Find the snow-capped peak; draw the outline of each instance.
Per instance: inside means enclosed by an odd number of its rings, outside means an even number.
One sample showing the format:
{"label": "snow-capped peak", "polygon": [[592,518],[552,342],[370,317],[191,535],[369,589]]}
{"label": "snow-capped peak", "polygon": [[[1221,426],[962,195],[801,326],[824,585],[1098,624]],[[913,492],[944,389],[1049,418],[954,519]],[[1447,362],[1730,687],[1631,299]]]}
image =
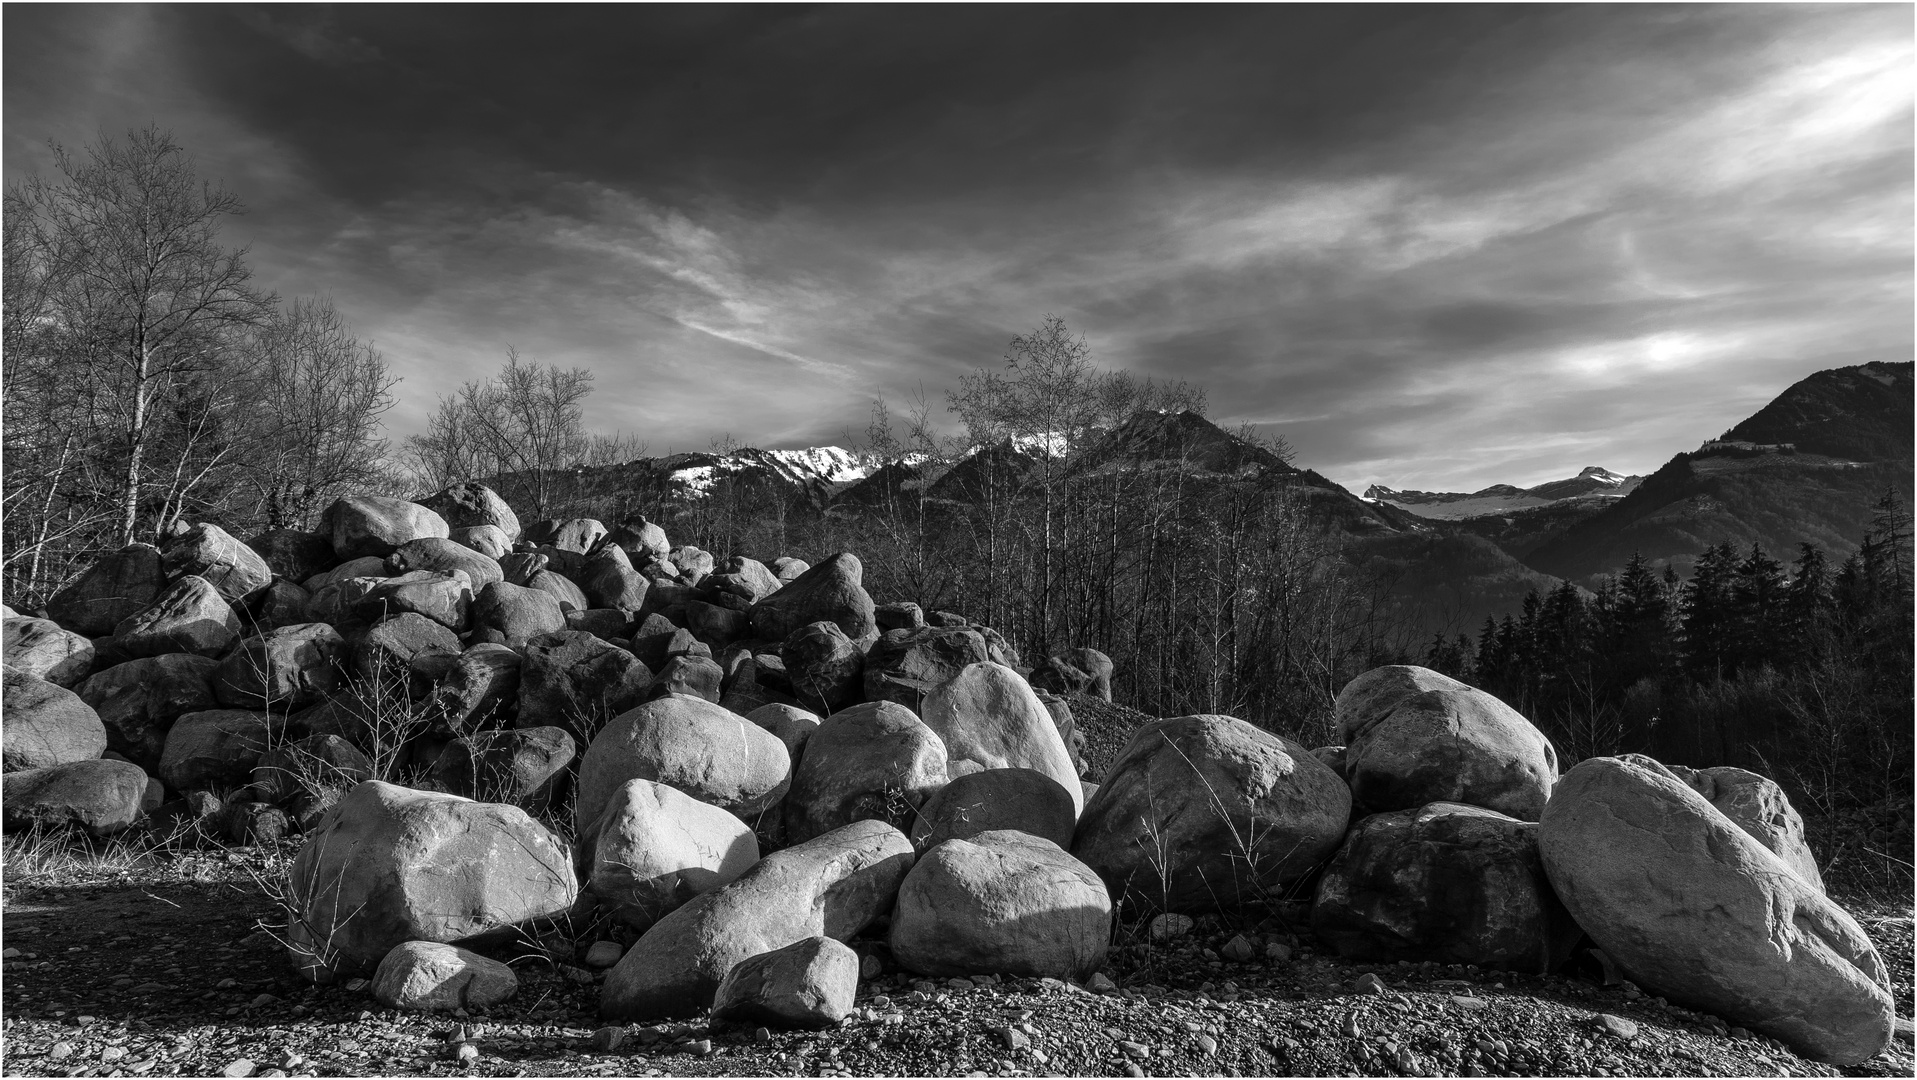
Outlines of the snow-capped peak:
{"label": "snow-capped peak", "polygon": [[806,469],[833,483],[849,482],[864,478],[872,469],[856,455],[838,446],[826,446],[792,450],[775,450],[766,452],[767,456],[791,467]]}

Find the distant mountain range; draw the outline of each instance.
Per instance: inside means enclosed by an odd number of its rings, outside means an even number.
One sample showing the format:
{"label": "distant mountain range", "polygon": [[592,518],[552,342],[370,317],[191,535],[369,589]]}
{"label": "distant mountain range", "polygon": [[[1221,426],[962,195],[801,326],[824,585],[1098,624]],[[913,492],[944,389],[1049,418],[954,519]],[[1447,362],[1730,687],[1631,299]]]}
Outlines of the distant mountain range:
{"label": "distant mountain range", "polygon": [[1374,484],[1364,492],[1363,499],[1390,503],[1422,518],[1450,521],[1533,508],[1582,497],[1619,498],[1635,489],[1643,477],[1621,475],[1593,465],[1584,469],[1575,477],[1525,488],[1508,485],[1495,485],[1470,493],[1430,492],[1411,490],[1401,491]]}
{"label": "distant mountain range", "polygon": [[1754,542],[1787,561],[1804,541],[1820,545],[1837,560],[1855,551],[1881,494],[1893,489],[1908,506],[1913,494],[1913,362],[1878,363],[1819,371],[1794,384],[1754,415],[1692,452],[1678,454],[1621,499],[1568,523],[1530,548],[1525,562],[1543,572],[1584,582],[1618,568],[1634,553],[1685,570],[1705,547],[1727,540],[1746,549]]}
{"label": "distant mountain range", "polygon": [[[1106,432],[1070,466],[1086,476],[1176,470],[1199,484],[1283,481],[1292,484],[1321,525],[1343,537],[1347,562],[1393,584],[1391,602],[1412,626],[1471,630],[1486,616],[1515,611],[1528,591],[1548,591],[1565,578],[1589,587],[1637,553],[1686,571],[1697,553],[1725,539],[1745,548],[1754,541],[1786,560],[1801,542],[1815,542],[1840,559],[1855,549],[1877,500],[1887,487],[1912,498],[1912,363],[1879,363],[1817,372],[1789,388],[1753,416],[1644,478],[1590,466],[1571,478],[1523,488],[1503,484],[1468,493],[1397,491],[1374,484],[1361,498],[1310,469],[1299,469],[1192,412],[1145,412]],[[1055,440],[1031,439],[975,449],[955,460],[882,459],[837,447],[679,454],[575,471],[579,491],[596,493],[608,506],[655,514],[695,505],[725,484],[774,490],[832,516],[857,515],[894,501],[929,507],[981,502],[995,485],[1019,485],[1036,473]]]}

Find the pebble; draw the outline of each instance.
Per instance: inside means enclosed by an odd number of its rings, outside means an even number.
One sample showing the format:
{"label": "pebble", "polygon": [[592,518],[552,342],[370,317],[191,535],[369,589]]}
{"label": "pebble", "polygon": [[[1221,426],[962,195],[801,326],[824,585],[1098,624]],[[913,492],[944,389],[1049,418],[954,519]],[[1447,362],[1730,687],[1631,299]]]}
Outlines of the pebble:
{"label": "pebble", "polygon": [[73,1054],[75,1050],[74,1046],[69,1042],[61,1041],[52,1045],[46,1054],[51,1060],[60,1061],[65,1059]]}
{"label": "pebble", "polygon": [[1265,950],[1266,959],[1273,963],[1285,963],[1290,961],[1292,957],[1292,951],[1290,947],[1282,943],[1275,942],[1268,945]]}
{"label": "pebble", "polygon": [[1100,972],[1095,974],[1085,982],[1085,989],[1097,994],[1108,994],[1118,990],[1116,985],[1105,973]]}
{"label": "pebble", "polygon": [[118,1046],[110,1046],[101,1051],[101,1055],[102,1062],[110,1062],[119,1060],[127,1056],[127,1051],[124,1047]]}
{"label": "pebble", "polygon": [[1638,1032],[1638,1026],[1631,1020],[1611,1014],[1604,1013],[1597,1015],[1596,1020],[1597,1026],[1606,1033],[1619,1038],[1626,1039],[1635,1037]]}
{"label": "pebble", "polygon": [[251,1059],[241,1058],[227,1065],[222,1072],[222,1077],[233,1078],[253,1077],[256,1067],[255,1063]]}
{"label": "pebble", "polygon": [[1151,1056],[1151,1049],[1143,1044],[1131,1041],[1122,1041],[1119,1045],[1122,1052],[1131,1057],[1139,1059],[1145,1059]]}
{"label": "pebble", "polygon": [[1383,981],[1376,973],[1366,972],[1358,977],[1355,983],[1355,989],[1358,994],[1363,995],[1381,996],[1387,993],[1388,989]]}
{"label": "pebble", "polygon": [[590,1043],[592,1049],[598,1052],[607,1053],[616,1051],[625,1040],[626,1032],[623,1026],[609,1025],[596,1030],[592,1035]]}
{"label": "pebble", "polygon": [[862,956],[860,962],[860,977],[868,981],[878,978],[883,972],[883,964],[876,955],[868,953]]}
{"label": "pebble", "polygon": [[1225,960],[1240,964],[1249,963],[1258,956],[1255,946],[1241,934],[1232,937],[1222,948],[1220,954]]}
{"label": "pebble", "polygon": [[1195,1041],[1201,1053],[1207,1056],[1212,1056],[1217,1053],[1218,1045],[1215,1039],[1208,1035],[1201,1034],[1196,1037]]}
{"label": "pebble", "polygon": [[1028,1035],[1014,1027],[1007,1026],[994,1029],[996,1034],[1002,1039],[1009,1050],[1016,1051],[1030,1048],[1031,1042]]}
{"label": "pebble", "polygon": [[1342,1029],[1344,1035],[1349,1038],[1359,1038],[1361,1033],[1356,1013],[1348,1013],[1344,1022]]}
{"label": "pebble", "polygon": [[608,968],[616,964],[623,952],[622,947],[615,941],[596,941],[589,947],[584,957],[584,963],[590,968]]}
{"label": "pebble", "polygon": [[693,1056],[702,1057],[710,1055],[713,1051],[713,1042],[709,1039],[701,1039],[689,1042],[685,1046],[685,1051]]}
{"label": "pebble", "polygon": [[479,1048],[475,1043],[468,1041],[463,1041],[456,1044],[453,1049],[453,1056],[456,1061],[469,1064],[477,1061],[480,1056]]}
{"label": "pebble", "polygon": [[1125,1074],[1129,1077],[1143,1077],[1146,1075],[1142,1067],[1135,1062],[1127,1062],[1124,1068]]}
{"label": "pebble", "polygon": [[1912,1043],[1914,1038],[1917,1034],[1917,1028],[1914,1028],[1912,1020],[1898,1016],[1894,1022],[1894,1038],[1898,1041],[1906,1043]]}

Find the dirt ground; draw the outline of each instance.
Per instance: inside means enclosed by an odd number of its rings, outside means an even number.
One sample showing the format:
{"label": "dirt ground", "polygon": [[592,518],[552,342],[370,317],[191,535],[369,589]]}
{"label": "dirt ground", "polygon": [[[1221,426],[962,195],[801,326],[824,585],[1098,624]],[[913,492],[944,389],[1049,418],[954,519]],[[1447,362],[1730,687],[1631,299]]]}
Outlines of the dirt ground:
{"label": "dirt ground", "polygon": [[[177,856],[105,873],[10,874],[4,895],[1,1072],[10,1076],[312,1075],[639,1076],[674,1075],[1838,1075],[1772,1042],[1602,981],[1593,964],[1564,976],[1534,977],[1462,968],[1349,965],[1320,955],[1275,917],[1250,926],[1201,920],[1195,933],[1171,944],[1151,944],[1139,927],[1122,927],[1108,972],[1120,989],[1103,995],[1051,981],[923,981],[893,973],[861,985],[860,1011],[839,1028],[813,1034],[687,1024],[621,1028],[616,1048],[595,1047],[598,974],[544,952],[519,957],[520,992],[503,1006],[470,1018],[382,1009],[365,988],[312,987],[297,980],[272,937],[259,928],[276,910],[258,883],[284,870],[284,854],[217,851]],[[1902,1016],[1909,1018],[1913,952],[1910,911],[1878,908],[1859,912],[1895,974]],[[1912,1075],[1915,1066],[1907,1038],[1848,1075]],[[1240,965],[1215,958],[1227,937],[1242,931],[1260,946],[1257,961]],[[480,1053],[471,1063],[454,1060],[452,1034],[469,1036]],[[1622,1038],[1599,1027],[1600,1013],[1630,1021],[1636,1033]],[[1368,971],[1381,976],[1383,993],[1361,994],[1356,981]],[[1294,949],[1287,961],[1264,957],[1269,943]]]}

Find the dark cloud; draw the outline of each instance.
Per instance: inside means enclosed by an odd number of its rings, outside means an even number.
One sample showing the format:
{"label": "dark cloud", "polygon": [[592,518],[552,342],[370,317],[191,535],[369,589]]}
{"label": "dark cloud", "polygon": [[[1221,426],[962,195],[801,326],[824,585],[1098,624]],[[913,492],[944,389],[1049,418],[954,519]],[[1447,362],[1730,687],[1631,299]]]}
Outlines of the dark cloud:
{"label": "dark cloud", "polygon": [[1436,488],[1547,480],[1591,464],[1642,471],[1736,421],[1797,377],[1837,363],[1908,356],[1911,346],[1911,31],[1907,11],[1883,6],[578,6],[438,5],[69,7],[11,5],[4,11],[7,175],[46,169],[45,139],[74,143],[151,120],[171,129],[253,207],[233,231],[272,288],[334,294],[406,377],[394,433],[413,431],[438,394],[493,370],[509,342],[531,358],[595,370],[594,425],[636,431],[658,451],[704,447],[714,436],[793,446],[859,431],[871,394],[940,393],[1050,311],[1084,331],[1104,363],[1205,385],[1219,419],[1270,424],[1312,465],[1346,483]]}

